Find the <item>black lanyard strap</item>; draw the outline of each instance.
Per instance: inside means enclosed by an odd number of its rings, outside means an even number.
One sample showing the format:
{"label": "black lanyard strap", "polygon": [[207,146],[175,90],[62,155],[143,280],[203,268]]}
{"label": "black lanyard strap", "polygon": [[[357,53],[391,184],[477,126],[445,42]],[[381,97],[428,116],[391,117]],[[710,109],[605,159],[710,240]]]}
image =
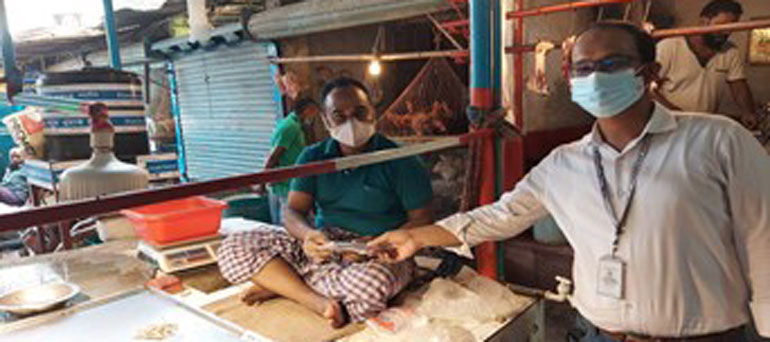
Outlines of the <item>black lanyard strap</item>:
{"label": "black lanyard strap", "polygon": [[615,235],[612,247],[612,255],[615,256],[618,248],[620,238],[624,231],[624,227],[627,220],[631,205],[634,198],[639,173],[644,160],[649,151],[650,143],[649,135],[645,135],[642,139],[641,144],[641,149],[632,169],[629,188],[629,193],[619,217],[611,201],[611,194],[605,174],[601,156],[598,146],[594,146],[593,152],[594,156],[594,164],[601,194],[604,202],[605,208],[612,221],[615,228]]}

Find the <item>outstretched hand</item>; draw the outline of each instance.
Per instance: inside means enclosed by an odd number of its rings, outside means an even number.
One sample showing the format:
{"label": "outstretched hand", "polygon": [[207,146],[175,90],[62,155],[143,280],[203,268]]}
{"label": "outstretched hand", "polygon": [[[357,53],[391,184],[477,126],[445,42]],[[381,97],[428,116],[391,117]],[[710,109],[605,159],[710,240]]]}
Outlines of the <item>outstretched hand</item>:
{"label": "outstretched hand", "polygon": [[373,255],[377,256],[380,261],[388,263],[396,263],[407,259],[411,257],[422,248],[417,240],[410,234],[409,230],[396,230],[384,234],[367,243],[367,246]]}

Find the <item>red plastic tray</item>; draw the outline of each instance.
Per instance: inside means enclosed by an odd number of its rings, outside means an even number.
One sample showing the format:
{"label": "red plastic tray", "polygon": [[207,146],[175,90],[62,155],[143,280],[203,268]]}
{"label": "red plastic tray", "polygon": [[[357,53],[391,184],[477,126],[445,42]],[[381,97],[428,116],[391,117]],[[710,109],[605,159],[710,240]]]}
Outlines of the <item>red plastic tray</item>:
{"label": "red plastic tray", "polygon": [[228,206],[225,202],[200,196],[178,200],[174,200],[120,211],[133,223],[136,232],[143,240],[157,244],[165,244],[208,236],[217,234],[221,224],[222,211]]}

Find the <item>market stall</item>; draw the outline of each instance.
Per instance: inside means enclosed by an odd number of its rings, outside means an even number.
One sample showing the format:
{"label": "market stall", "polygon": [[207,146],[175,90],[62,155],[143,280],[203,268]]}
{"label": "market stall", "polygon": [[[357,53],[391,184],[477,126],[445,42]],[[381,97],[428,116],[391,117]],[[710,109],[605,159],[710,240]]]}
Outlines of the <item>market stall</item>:
{"label": "market stall", "polygon": [[[435,158],[448,169],[440,185],[449,196],[441,203],[446,215],[492,203],[524,175],[526,165],[551,151],[554,144],[578,136],[575,130],[529,133],[525,124],[525,90],[546,97],[551,90],[545,71],[549,52],[561,44],[539,42],[527,45],[524,40],[524,18],[579,9],[630,3],[632,0],[575,2],[525,9],[523,0],[517,0],[513,10],[496,1],[471,1],[467,18],[443,24],[429,17],[444,38],[459,46],[451,37],[467,25],[471,47],[450,50],[384,53],[280,57],[273,42],[253,41],[261,32],[271,38],[372,24],[372,13],[388,12],[388,5],[404,12],[392,18],[420,16],[437,8],[458,10],[460,1],[366,2],[369,5],[358,11],[353,1],[334,1],[334,6],[319,8],[306,4],[277,11],[290,24],[300,23],[305,10],[315,13],[305,25],[290,25],[258,15],[239,26],[229,26],[212,32],[221,35],[209,45],[177,39],[153,46],[169,58],[169,74],[187,89],[178,90],[187,121],[176,127],[186,130],[182,173],[199,181],[148,190],[149,174],[116,159],[111,138],[115,132],[108,119],[113,109],[75,96],[75,99],[62,99],[50,95],[11,94],[16,103],[65,111],[83,121],[88,114],[93,126],[88,140],[93,148],[92,160],[66,162],[30,161],[28,167],[35,170],[30,183],[59,192],[59,174],[64,174],[63,201],[0,215],[0,233],[46,224],[57,225],[62,241],[46,249],[54,253],[0,261],[0,339],[9,341],[216,340],[216,341],[545,341],[545,300],[571,301],[571,281],[560,277],[557,294],[506,283],[504,277],[508,272],[536,285],[553,284],[553,272],[566,276],[570,271],[572,251],[567,247],[546,247],[531,240],[514,242],[514,253],[505,255],[498,244],[483,242],[476,250],[475,271],[468,262],[436,260],[434,251],[414,258],[419,266],[415,282],[388,303],[388,309],[359,323],[332,328],[327,320],[288,298],[270,299],[251,306],[242,300],[250,281],[234,284],[226,280],[216,263],[223,239],[234,233],[272,227],[243,217],[223,217],[226,203],[213,197],[224,192],[301,177],[348,171],[403,158],[452,150],[450,158]],[[380,62],[447,57],[470,60],[469,92],[446,59],[430,59],[380,119],[378,128],[400,137],[404,146],[260,172],[248,173],[259,168],[265,159],[259,153],[249,153],[246,162],[218,163],[217,154],[243,153],[250,146],[265,152],[268,131],[282,109],[280,96],[275,93],[281,78],[270,79],[279,65],[316,62],[365,62],[380,73]],[[85,225],[107,230],[121,225],[132,237],[75,250],[69,238]],[[767,19],[707,28],[653,30],[657,38],[769,27]],[[170,165],[171,156],[142,157],[132,154],[147,169],[157,163],[157,178],[178,176]],[[535,53],[535,75],[525,84],[524,54]],[[366,247],[349,241],[337,241],[342,249],[369,256]],[[768,115],[763,116],[755,135],[767,145]],[[514,272],[502,268],[505,260],[531,268]],[[261,105],[255,121],[244,108]],[[501,35],[501,25],[514,27],[513,36]],[[114,68],[120,68],[119,57],[112,46]],[[543,250],[555,257],[539,263]],[[323,15],[337,15],[334,26]],[[258,70],[259,81],[246,70]]]}

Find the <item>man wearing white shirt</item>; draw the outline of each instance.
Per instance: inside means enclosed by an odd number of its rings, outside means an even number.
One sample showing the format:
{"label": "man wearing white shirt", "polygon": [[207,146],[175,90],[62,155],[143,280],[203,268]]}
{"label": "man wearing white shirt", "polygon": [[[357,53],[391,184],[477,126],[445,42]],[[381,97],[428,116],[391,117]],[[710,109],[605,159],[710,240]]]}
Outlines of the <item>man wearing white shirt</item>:
{"label": "man wearing white shirt", "polygon": [[[657,100],[671,109],[693,112],[717,113],[721,100],[721,91],[724,84],[728,85],[737,106],[740,110],[740,119],[747,127],[752,128],[757,125],[757,108],[745,74],[743,56],[735,45],[728,40],[730,33],[709,33],[709,34],[670,38],[660,41],[657,46],[657,62],[662,66],[659,74],[661,81],[653,90]],[[703,26],[711,26],[738,22],[743,12],[741,4],[732,0],[712,0],[703,9],[700,16]]]}
{"label": "man wearing white shirt", "polygon": [[654,40],[644,32],[627,24],[601,23],[579,35],[572,53],[570,86],[573,100],[598,119],[592,132],[579,141],[557,148],[496,203],[446,218],[435,225],[384,234],[370,243],[372,250],[388,250],[381,258],[393,261],[403,260],[426,246],[449,246],[470,257],[470,247],[484,241],[508,239],[522,232],[550,212],[574,249],[573,275],[575,286],[572,303],[584,318],[597,327],[587,341],[744,341],[743,328],[753,315],[759,334],[770,338],[770,158],[748,131],[731,120],[716,116],[674,112],[653,101],[647,89],[660,67],[655,62]]}

